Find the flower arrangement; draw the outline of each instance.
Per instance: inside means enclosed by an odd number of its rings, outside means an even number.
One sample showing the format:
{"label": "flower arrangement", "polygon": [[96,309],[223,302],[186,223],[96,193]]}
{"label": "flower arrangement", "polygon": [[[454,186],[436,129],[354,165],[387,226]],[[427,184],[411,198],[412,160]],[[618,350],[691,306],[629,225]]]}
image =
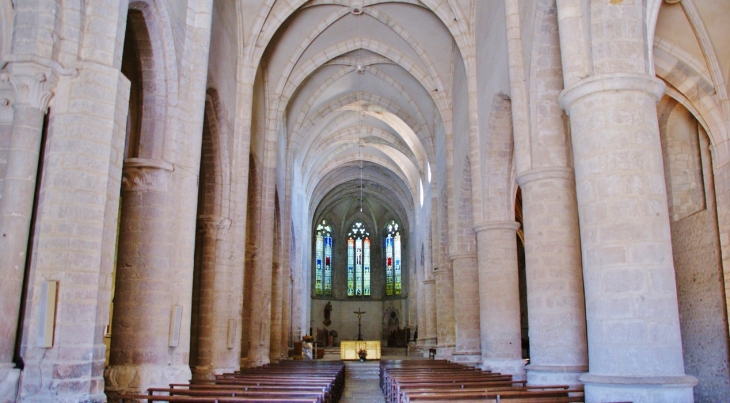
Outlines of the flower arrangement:
{"label": "flower arrangement", "polygon": [[363,349],[359,349],[357,353],[361,360],[364,360],[367,356],[367,350]]}

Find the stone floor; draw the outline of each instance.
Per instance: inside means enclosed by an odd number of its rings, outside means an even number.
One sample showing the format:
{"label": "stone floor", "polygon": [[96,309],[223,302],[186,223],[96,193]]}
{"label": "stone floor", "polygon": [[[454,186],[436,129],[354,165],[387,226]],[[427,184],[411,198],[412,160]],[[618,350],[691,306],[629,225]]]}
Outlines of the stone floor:
{"label": "stone floor", "polygon": [[[385,401],[384,396],[379,385],[379,360],[365,361],[367,362],[351,361],[345,361],[346,369],[346,378],[345,389],[339,403],[380,403]],[[392,355],[396,350],[390,351],[384,349],[382,358],[383,360],[394,359],[425,359],[421,356],[406,356],[399,353]],[[385,353],[391,353],[386,355]]]}
{"label": "stone floor", "polygon": [[358,403],[385,402],[384,397],[379,385],[378,372],[379,374],[379,361],[368,361],[364,362],[352,361],[346,361],[346,374],[345,389],[339,403]]}

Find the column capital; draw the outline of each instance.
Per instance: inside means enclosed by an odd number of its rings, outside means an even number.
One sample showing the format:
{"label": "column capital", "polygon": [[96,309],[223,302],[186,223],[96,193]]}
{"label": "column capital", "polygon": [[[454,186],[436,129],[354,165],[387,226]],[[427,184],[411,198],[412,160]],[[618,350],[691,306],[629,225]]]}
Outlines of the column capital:
{"label": "column capital", "polygon": [[477,253],[475,252],[464,252],[460,253],[454,253],[449,255],[449,258],[452,262],[456,260],[463,259],[477,259]]}
{"label": "column capital", "polygon": [[519,186],[523,187],[527,184],[536,180],[549,179],[564,179],[574,181],[574,169],[567,167],[551,166],[553,167],[544,167],[534,168],[524,171],[517,175],[516,180]]}
{"label": "column capital", "polygon": [[220,240],[225,238],[231,225],[231,220],[222,216],[212,215],[202,215],[198,217],[198,228],[199,232],[212,238]]}
{"label": "column capital", "polygon": [[169,162],[159,159],[151,159],[131,158],[124,161],[122,180],[122,191],[158,191],[163,192],[168,190],[171,174],[175,167]]}
{"label": "column capital", "polygon": [[437,270],[434,270],[434,276],[437,276],[450,273],[454,272],[453,271],[453,269],[449,267],[442,267]]}
{"label": "column capital", "polygon": [[521,224],[516,221],[496,221],[492,222],[481,223],[474,226],[474,231],[477,233],[484,231],[497,230],[509,230],[516,231],[520,228]]}
{"label": "column capital", "polygon": [[645,92],[653,96],[657,103],[666,91],[666,86],[663,81],[657,78],[646,74],[626,73],[612,73],[592,76],[581,80],[564,89],[559,96],[559,104],[565,110],[566,114],[570,115],[570,110],[576,101],[587,96],[602,92],[615,91],[640,91]]}
{"label": "column capital", "polygon": [[422,282],[425,285],[431,285],[435,284],[435,279],[431,278],[433,279],[427,279]]}
{"label": "column capital", "polygon": [[9,55],[3,71],[0,75],[0,82],[12,84],[14,95],[13,107],[23,106],[37,109],[45,113],[52,97],[60,76],[75,76],[78,70],[65,68],[53,60],[32,56]]}
{"label": "column capital", "polygon": [[13,105],[12,98],[13,100],[13,91],[11,86],[7,84],[7,88],[2,88],[4,87],[2,83],[0,83],[0,124],[8,124],[12,123],[13,118],[14,114]]}

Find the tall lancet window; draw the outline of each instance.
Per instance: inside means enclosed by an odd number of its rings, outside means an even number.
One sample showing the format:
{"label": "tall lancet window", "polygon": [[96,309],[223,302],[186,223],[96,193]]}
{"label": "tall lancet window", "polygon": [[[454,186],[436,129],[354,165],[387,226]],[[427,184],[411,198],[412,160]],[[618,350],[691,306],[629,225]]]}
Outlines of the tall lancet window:
{"label": "tall lancet window", "polygon": [[315,249],[315,295],[332,295],[332,247],[331,226],[327,224],[326,220],[324,220],[318,225],[316,230]]}
{"label": "tall lancet window", "polygon": [[386,295],[400,295],[402,288],[401,253],[401,236],[399,230],[399,226],[394,220],[387,227],[387,233],[385,241],[386,273]]}
{"label": "tall lancet window", "polygon": [[370,240],[369,235],[363,223],[357,222],[352,225],[348,238],[348,256],[347,279],[347,296],[371,296],[370,277]]}

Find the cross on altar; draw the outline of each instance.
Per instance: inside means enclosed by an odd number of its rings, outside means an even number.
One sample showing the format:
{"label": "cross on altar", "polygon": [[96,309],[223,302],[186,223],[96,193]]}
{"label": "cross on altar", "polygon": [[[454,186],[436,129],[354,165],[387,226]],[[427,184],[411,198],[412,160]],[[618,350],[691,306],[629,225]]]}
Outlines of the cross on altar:
{"label": "cross on altar", "polygon": [[358,341],[362,341],[363,340],[361,334],[361,315],[365,313],[359,308],[358,307],[358,311],[356,311],[352,312],[358,315]]}

